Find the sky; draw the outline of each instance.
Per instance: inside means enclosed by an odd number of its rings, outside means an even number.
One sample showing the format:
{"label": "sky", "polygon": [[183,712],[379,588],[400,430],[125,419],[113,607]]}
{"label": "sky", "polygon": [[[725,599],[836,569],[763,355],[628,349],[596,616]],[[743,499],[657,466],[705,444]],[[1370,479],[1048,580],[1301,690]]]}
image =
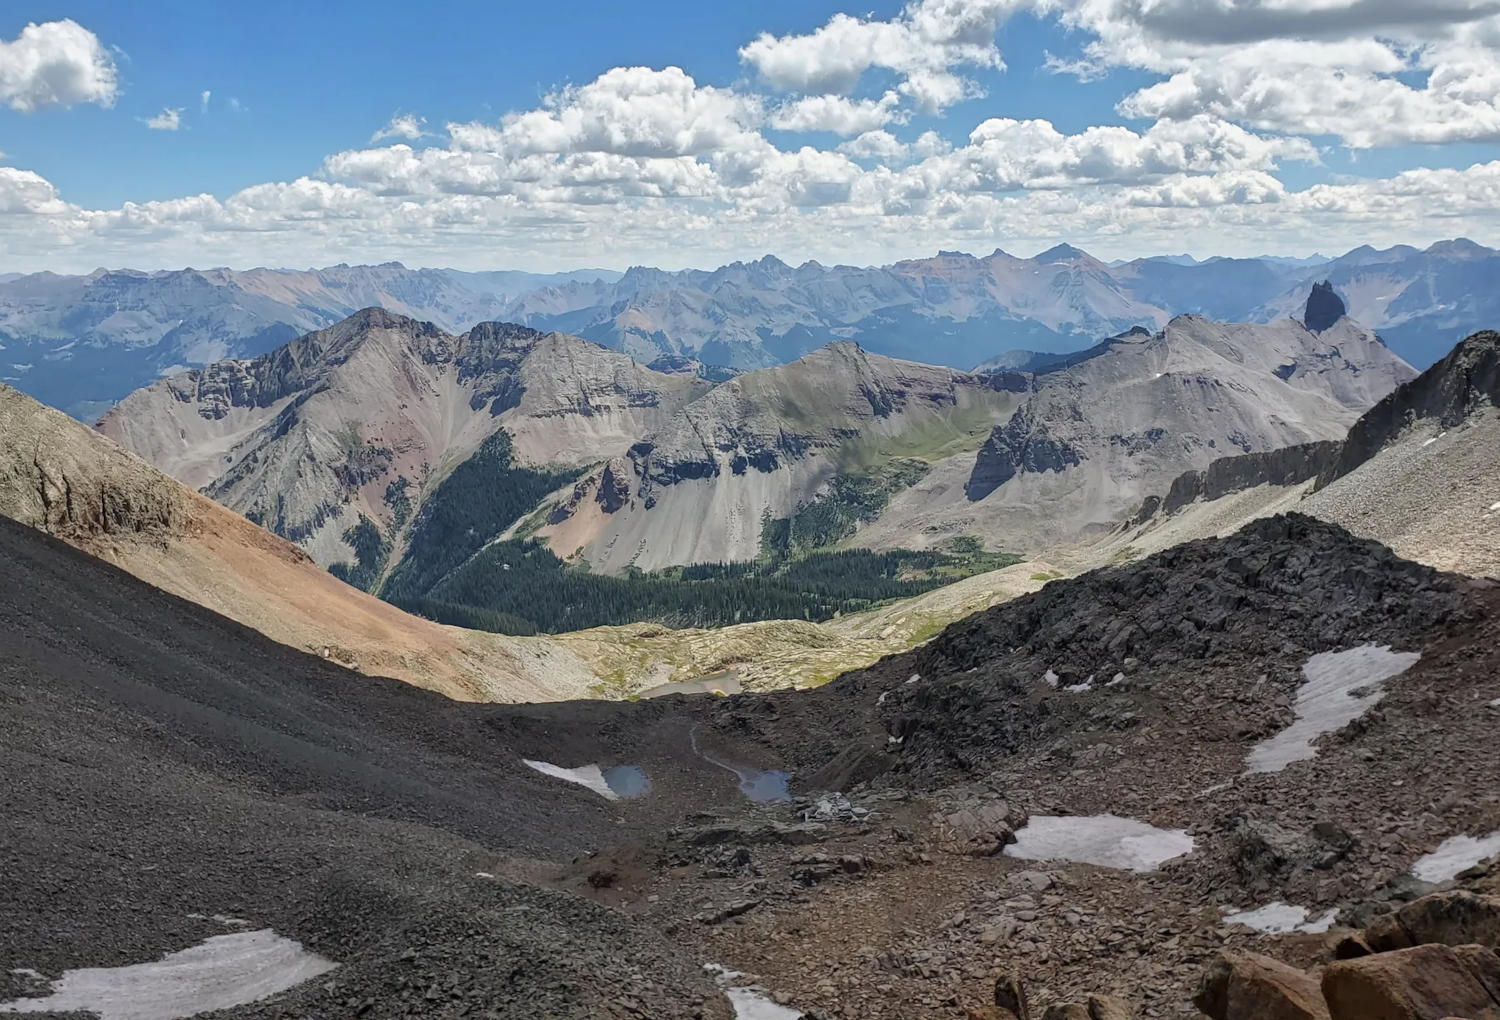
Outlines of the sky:
{"label": "sky", "polygon": [[260,2],[255,4],[14,0],[0,11],[0,272],[383,262],[480,270],[709,266],[773,254],[789,262],[876,264],[948,250],[1031,254],[1066,240],[1098,256],[1307,254],[1463,237],[1500,245],[1500,0],[927,0],[854,7],[824,0],[728,5],[652,0],[631,3]]}

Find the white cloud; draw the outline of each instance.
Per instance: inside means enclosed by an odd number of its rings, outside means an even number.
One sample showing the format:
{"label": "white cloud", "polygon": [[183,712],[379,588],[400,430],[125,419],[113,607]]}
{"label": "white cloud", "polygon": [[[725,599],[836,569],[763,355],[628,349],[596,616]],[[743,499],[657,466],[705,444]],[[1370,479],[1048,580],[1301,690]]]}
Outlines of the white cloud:
{"label": "white cloud", "polygon": [[742,95],[730,89],[699,85],[680,68],[619,67],[606,72],[585,86],[567,88],[548,96],[540,109],[505,116],[498,132],[475,125],[449,126],[455,138],[468,137],[472,144],[517,153],[550,153],[597,152],[640,157],[668,157],[703,154],[754,143],[763,114],[759,97]]}
{"label": "white cloud", "polygon": [[952,72],[957,67],[1000,69],[1005,64],[994,41],[999,24],[1023,4],[1022,0],[913,0],[892,21],[869,20],[838,13],[813,33],[778,36],[766,32],[739,50],[742,61],[753,66],[763,79],[776,88],[814,94],[848,94],[856,88],[868,70],[879,69],[895,72],[901,79],[898,89],[925,111],[936,113],[962,98],[980,93],[976,86]]}
{"label": "white cloud", "polygon": [[211,90],[204,89],[200,95],[200,112],[206,113],[208,109],[212,94]]}
{"label": "white cloud", "polygon": [[372,144],[390,138],[403,138],[409,140],[416,140],[425,136],[425,118],[420,118],[412,114],[394,114],[387,125],[372,135],[371,140]]}
{"label": "white cloud", "polygon": [[0,100],[18,112],[27,113],[53,107],[65,108],[84,103],[92,103],[107,107],[113,105],[118,92],[117,72],[110,55],[94,34],[72,20],[27,24],[13,42],[0,41]]}
{"label": "white cloud", "polygon": [[774,129],[790,131],[820,131],[850,136],[876,130],[891,122],[905,120],[898,112],[900,97],[894,92],[887,92],[880,100],[854,100],[838,95],[807,96],[785,103],[771,114],[770,124]]}
{"label": "white cloud", "polygon": [[[104,209],[80,208],[34,171],[0,166],[0,251],[55,268],[131,263],[248,265],[401,259],[417,264],[494,265],[497,251],[510,264],[560,268],[583,263],[712,264],[774,251],[828,261],[880,262],[938,248],[1043,248],[1065,238],[1105,256],[1187,248],[1229,254],[1433,240],[1461,233],[1500,239],[1500,161],[1451,171],[1413,170],[1384,179],[1346,180],[1294,190],[1280,173],[1288,164],[1320,161],[1313,139],[1332,135],[1355,147],[1495,138],[1500,18],[1483,0],[1437,0],[1424,6],[1376,0],[914,0],[888,21],[838,15],[808,34],[762,35],[740,51],[761,84],[708,85],[677,68],[618,67],[491,121],[429,126],[415,114],[397,114],[365,147],[329,154],[314,176],[256,185],[225,197],[202,194]],[[1144,122],[1064,131],[1045,119],[1019,117],[953,118],[909,130],[918,110],[941,111],[980,91],[974,73],[1003,67],[995,36],[1004,19],[1021,8],[1059,19],[1074,31],[1048,66],[1084,74],[1135,67],[1152,82],[1118,98],[1121,111]],[[767,130],[836,134],[838,144],[777,147]],[[182,127],[180,108],[153,119]],[[219,97],[220,108],[243,111],[236,98]]]}
{"label": "white cloud", "polygon": [[1309,135],[1333,135],[1354,148],[1500,140],[1500,3],[1490,0],[1270,0],[1034,0],[1057,8],[1066,23],[1093,36],[1080,58],[1049,57],[1052,70],[1094,78],[1112,65],[1139,68],[1168,76],[1121,99],[1119,110],[1127,116],[1182,118],[1206,113],[1260,130]]}
{"label": "white cloud", "polygon": [[162,112],[144,121],[147,127],[152,130],[177,131],[181,126],[181,108],[164,108]]}

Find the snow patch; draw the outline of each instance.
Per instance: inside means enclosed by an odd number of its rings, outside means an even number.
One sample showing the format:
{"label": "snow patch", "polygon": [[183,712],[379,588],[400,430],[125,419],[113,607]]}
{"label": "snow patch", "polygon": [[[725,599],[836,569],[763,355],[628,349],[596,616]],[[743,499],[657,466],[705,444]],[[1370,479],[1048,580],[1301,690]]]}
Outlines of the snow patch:
{"label": "snow patch", "polygon": [[1500,512],[1500,502],[1496,502],[1489,507],[1489,512]]}
{"label": "snow patch", "polygon": [[1224,919],[1226,923],[1245,925],[1261,933],[1278,934],[1295,932],[1306,933],[1325,933],[1331,928],[1337,913],[1335,908],[1315,918],[1309,918],[1307,908],[1278,902],[1274,902],[1260,908],[1227,914]]}
{"label": "snow patch", "polygon": [[1060,678],[1058,674],[1053,670],[1049,668],[1044,675],[1042,679],[1049,687],[1056,688]]}
{"label": "snow patch", "polygon": [[1004,849],[1003,854],[1020,859],[1041,861],[1062,860],[1144,872],[1154,871],[1162,862],[1187,854],[1194,849],[1194,840],[1185,830],[1161,829],[1137,820],[1104,814],[1093,816],[1055,816],[1033,815],[1024,827],[1016,832],[1017,841]]}
{"label": "snow patch", "polygon": [[522,759],[525,764],[539,772],[568,782],[583,786],[609,800],[617,800],[618,796],[610,787],[598,765],[592,764],[570,769],[541,761]]}
{"label": "snow patch", "polygon": [[1260,742],[1248,754],[1246,772],[1279,772],[1294,762],[1316,757],[1313,741],[1320,736],[1338,729],[1358,718],[1383,697],[1384,693],[1380,686],[1385,680],[1403,673],[1419,660],[1420,654],[1394,652],[1387,646],[1366,645],[1343,651],[1313,655],[1303,667],[1304,683],[1298,690],[1295,706],[1296,720],[1284,730]]}
{"label": "snow patch", "polygon": [[798,1020],[804,1016],[802,1012],[779,1005],[771,999],[759,988],[734,985],[732,982],[743,977],[741,973],[716,964],[707,964],[705,970],[714,975],[717,983],[722,987],[734,1010],[736,1020]]}
{"label": "snow patch", "polygon": [[0,1013],[77,1011],[97,1013],[101,1020],[172,1020],[255,1002],[279,993],[334,969],[337,965],[305,950],[299,943],[266,930],[215,936],[191,948],[166,955],[157,962],[119,967],[68,970],[54,983],[48,996],[0,1003]]}
{"label": "snow patch", "polygon": [[1445,840],[1437,849],[1417,860],[1410,871],[1420,881],[1434,883],[1450,881],[1463,871],[1472,867],[1488,857],[1500,854],[1500,831],[1478,839],[1467,835],[1458,835]]}

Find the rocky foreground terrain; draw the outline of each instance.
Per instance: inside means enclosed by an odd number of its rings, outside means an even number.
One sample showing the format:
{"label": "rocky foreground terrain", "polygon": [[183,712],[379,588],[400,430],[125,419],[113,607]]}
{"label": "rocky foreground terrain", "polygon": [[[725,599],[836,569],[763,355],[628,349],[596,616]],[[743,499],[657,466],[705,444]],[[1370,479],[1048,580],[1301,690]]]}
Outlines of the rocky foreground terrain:
{"label": "rocky foreground terrain", "polygon": [[[226,1016],[771,1017],[1193,1017],[1491,1017],[1495,958],[1438,943],[1496,943],[1496,873],[1474,864],[1500,850],[1493,729],[1500,716],[1500,593],[1493,584],[1416,565],[1328,524],[1293,514],[1045,588],[956,624],[927,645],[809,692],[517,706],[471,705],[338,668],[168,596],[32,530],[0,520],[8,583],[0,589],[0,754],[7,777],[0,827],[7,881],[0,885],[0,1009],[82,1009],[122,990],[109,976],[75,971],[146,963],[194,948],[229,965],[251,933],[295,959],[216,986]],[[1478,898],[1421,899],[1456,888]]]}

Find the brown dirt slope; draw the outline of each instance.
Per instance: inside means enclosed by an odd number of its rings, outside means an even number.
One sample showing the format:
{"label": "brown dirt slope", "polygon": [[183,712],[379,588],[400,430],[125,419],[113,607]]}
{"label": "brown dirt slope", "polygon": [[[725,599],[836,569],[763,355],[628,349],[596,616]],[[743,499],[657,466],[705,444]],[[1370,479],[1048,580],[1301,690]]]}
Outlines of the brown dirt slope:
{"label": "brown dirt slope", "polygon": [[461,700],[542,700],[579,695],[594,678],[582,661],[550,640],[507,638],[441,626],[403,612],[339,581],[317,565],[304,551],[192,491],[100,435],[8,387],[0,386],[0,512],[100,557],[147,582],[252,627],[278,641],[368,673],[392,676]]}

